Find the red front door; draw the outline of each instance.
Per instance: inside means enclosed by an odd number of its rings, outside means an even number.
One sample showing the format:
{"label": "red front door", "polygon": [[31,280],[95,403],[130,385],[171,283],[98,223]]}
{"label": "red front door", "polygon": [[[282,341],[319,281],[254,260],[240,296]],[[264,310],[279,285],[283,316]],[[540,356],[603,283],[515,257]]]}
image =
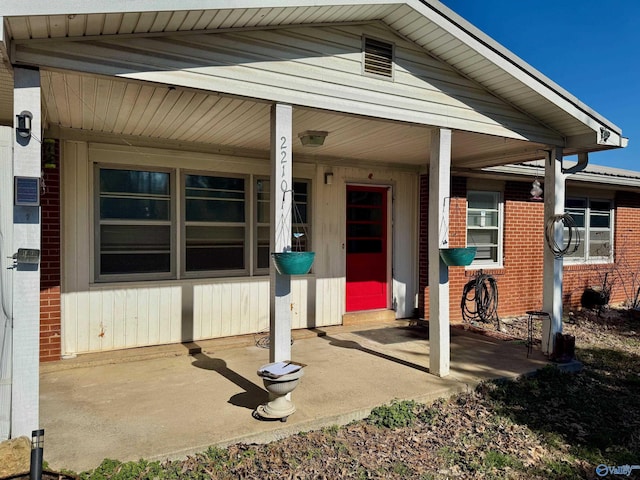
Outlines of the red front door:
{"label": "red front door", "polygon": [[347,186],[346,223],[346,244],[347,248],[346,261],[346,312],[376,309],[383,309],[388,307],[387,272],[387,187]]}

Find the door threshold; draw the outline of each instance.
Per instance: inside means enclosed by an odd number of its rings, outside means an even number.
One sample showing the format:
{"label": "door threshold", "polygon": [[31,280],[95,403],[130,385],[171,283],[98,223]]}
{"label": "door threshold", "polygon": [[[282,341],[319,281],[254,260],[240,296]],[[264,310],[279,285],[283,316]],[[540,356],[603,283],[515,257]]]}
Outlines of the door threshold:
{"label": "door threshold", "polygon": [[378,310],[374,310],[351,312],[345,313],[342,318],[342,324],[345,326],[366,324],[392,322],[396,320],[396,313],[394,310],[386,309],[380,309]]}

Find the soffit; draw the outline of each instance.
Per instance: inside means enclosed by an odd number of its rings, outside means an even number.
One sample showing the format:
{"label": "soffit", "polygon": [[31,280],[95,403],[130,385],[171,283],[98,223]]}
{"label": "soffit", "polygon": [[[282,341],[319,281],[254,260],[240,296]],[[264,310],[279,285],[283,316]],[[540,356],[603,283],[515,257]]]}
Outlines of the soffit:
{"label": "soffit", "polygon": [[[98,135],[110,137],[113,142],[136,143],[136,139],[146,138],[169,144],[191,145],[200,149],[266,158],[269,152],[270,138],[269,103],[135,81],[71,73],[46,71],[42,73],[43,118],[46,126],[54,125],[63,136],[72,137],[84,131],[87,139]],[[373,162],[420,167],[428,163],[431,136],[429,127],[342,114],[315,109],[293,108],[293,136],[310,129],[329,132],[324,146],[318,147],[304,147],[294,137],[294,154],[299,159],[329,163]],[[453,163],[458,166],[470,168],[478,166],[502,164],[529,158],[538,158],[543,146],[528,142],[455,131],[452,149]]]}

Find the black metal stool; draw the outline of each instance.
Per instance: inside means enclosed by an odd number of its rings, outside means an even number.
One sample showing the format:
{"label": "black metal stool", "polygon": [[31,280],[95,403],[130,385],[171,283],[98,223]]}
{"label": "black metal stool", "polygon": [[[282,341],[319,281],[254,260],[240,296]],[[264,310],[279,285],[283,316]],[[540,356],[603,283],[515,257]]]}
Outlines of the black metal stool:
{"label": "black metal stool", "polygon": [[525,311],[528,316],[527,325],[527,339],[526,343],[527,347],[527,359],[532,352],[533,344],[533,320],[537,318],[538,319],[542,319],[546,318],[550,320],[550,314],[546,312],[542,311]]}

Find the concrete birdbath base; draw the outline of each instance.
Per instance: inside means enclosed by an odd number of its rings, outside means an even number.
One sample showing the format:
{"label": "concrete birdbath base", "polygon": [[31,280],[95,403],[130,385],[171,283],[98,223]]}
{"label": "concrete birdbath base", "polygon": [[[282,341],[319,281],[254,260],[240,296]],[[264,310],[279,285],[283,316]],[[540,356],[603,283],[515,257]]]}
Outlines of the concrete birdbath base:
{"label": "concrete birdbath base", "polygon": [[[291,414],[296,411],[296,407],[287,397],[298,385],[303,374],[302,365],[294,364],[290,362],[277,362],[263,366],[257,373],[263,380],[264,385],[270,395],[271,400],[267,403],[257,407],[254,413],[255,418],[270,419],[279,419],[284,423]],[[287,373],[280,374],[284,371],[292,370],[297,367],[297,370]]]}

